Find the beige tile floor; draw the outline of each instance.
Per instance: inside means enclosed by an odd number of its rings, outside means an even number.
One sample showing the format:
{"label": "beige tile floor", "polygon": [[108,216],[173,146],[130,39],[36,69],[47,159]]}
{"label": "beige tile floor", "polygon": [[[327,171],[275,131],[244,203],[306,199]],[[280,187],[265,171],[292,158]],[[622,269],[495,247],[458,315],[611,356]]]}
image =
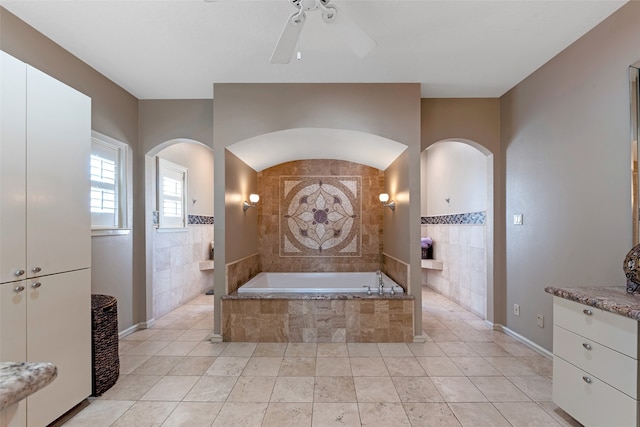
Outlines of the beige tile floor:
{"label": "beige tile floor", "polygon": [[493,331],[480,318],[426,288],[423,292],[423,327],[427,342],[423,344],[265,343],[212,343],[207,340],[212,330],[212,297],[201,296],[159,319],[151,329],[135,332],[120,341],[121,375],[116,385],[99,398],[91,398],[69,419],[59,421],[57,425],[74,426],[234,426],[343,426],[580,426],[551,402],[552,362],[501,332]]}

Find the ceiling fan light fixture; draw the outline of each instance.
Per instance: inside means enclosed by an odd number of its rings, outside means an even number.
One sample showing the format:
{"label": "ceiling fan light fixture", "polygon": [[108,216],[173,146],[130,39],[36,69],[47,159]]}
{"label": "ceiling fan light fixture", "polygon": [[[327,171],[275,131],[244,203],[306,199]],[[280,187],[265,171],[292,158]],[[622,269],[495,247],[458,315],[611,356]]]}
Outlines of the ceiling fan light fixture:
{"label": "ceiling fan light fixture", "polygon": [[354,21],[343,11],[339,11],[334,7],[323,7],[323,19],[345,42],[359,58],[363,58],[371,52],[377,45],[376,41],[372,38]]}
{"label": "ceiling fan light fixture", "polygon": [[276,64],[285,64],[289,63],[297,45],[299,37],[305,22],[306,16],[303,10],[301,10],[292,14],[288,19],[283,29],[280,37],[275,47],[271,57],[271,63]]}
{"label": "ceiling fan light fixture", "polygon": [[[364,30],[343,11],[338,12],[336,6],[327,6],[331,0],[289,0],[299,10],[291,15],[287,21],[271,56],[271,63],[278,64],[285,64],[289,63],[295,51],[306,17],[305,12],[320,9],[324,22],[338,34],[360,59],[364,57],[378,44]],[[301,57],[299,50],[295,57],[300,61]]]}

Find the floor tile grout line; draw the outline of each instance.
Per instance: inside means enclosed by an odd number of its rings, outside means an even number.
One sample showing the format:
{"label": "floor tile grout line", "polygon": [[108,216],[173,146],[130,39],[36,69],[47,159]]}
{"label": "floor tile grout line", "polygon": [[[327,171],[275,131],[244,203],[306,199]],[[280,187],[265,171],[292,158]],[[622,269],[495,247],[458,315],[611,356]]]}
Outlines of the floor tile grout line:
{"label": "floor tile grout line", "polygon": [[[493,364],[486,359],[486,357],[510,357],[527,367],[532,374],[528,375],[510,375],[513,377],[519,376],[546,379],[548,378],[537,371],[534,367],[526,364],[519,357],[529,357],[525,355],[519,356],[507,350],[508,346],[500,345],[501,341],[497,340],[488,334],[484,337],[472,337],[471,340],[478,338],[482,340],[476,341],[469,341],[464,337],[470,335],[459,329],[454,330],[461,336],[455,341],[444,341],[434,340],[429,342],[441,351],[445,355],[437,357],[444,357],[452,362],[460,370],[460,366],[456,365],[454,357],[476,357],[483,360],[495,369],[497,369]],[[317,343],[315,347],[315,356],[308,356],[314,360],[317,368],[318,359],[323,359],[328,357],[347,358],[351,372],[349,373],[352,380],[357,377],[353,372],[352,359],[357,357],[362,358],[376,357],[381,359],[386,373],[385,378],[390,379],[394,388],[396,394],[400,397],[400,393],[398,389],[398,385],[393,380],[397,377],[423,377],[431,379],[432,377],[428,372],[424,372],[424,375],[398,375],[392,377],[387,358],[392,358],[407,357],[417,362],[417,359],[421,357],[434,357],[430,355],[416,354],[417,350],[410,346],[404,346],[409,350],[410,356],[396,354],[393,352],[384,351],[382,348],[390,346],[379,345],[385,343],[375,343],[378,351],[377,355],[368,354],[364,355],[355,353],[355,348],[350,351],[348,343],[346,350],[346,357],[340,349],[338,354],[332,354],[330,348],[325,353],[321,352],[319,347],[326,347],[321,345],[323,343]],[[470,349],[477,354],[471,355],[464,353],[459,354],[451,351],[445,352],[443,347],[450,349],[455,346],[440,343],[457,342],[470,347],[467,342],[486,342],[499,347],[506,353],[500,356],[480,355],[472,348]],[[284,361],[288,348],[292,343],[288,343],[284,349],[282,355],[276,356],[280,358],[280,365],[277,373],[273,379],[274,384],[269,393],[268,402],[266,402],[266,409],[263,415],[263,421],[270,404],[277,402],[271,402],[275,388],[275,384],[280,375],[280,370]],[[493,376],[493,378],[505,378],[528,398],[530,403],[534,403],[547,413],[547,407],[543,408],[538,402],[534,400],[505,374],[498,370],[499,376]],[[220,402],[220,411],[228,401],[230,395],[240,378],[245,373],[244,371],[247,367],[246,363],[240,372],[236,377],[230,392],[226,396],[223,402]],[[249,362],[252,358],[267,357],[274,357],[269,355],[260,355],[256,354],[259,343],[252,343],[254,347],[251,353],[247,358]],[[436,392],[447,406],[459,423],[460,421],[453,411],[450,404],[455,402],[446,402],[439,389],[437,387]],[[445,322],[450,321],[450,317],[446,316],[429,316],[429,312],[424,314],[428,321],[438,318]],[[187,333],[190,330],[197,330],[195,329],[189,329],[173,337],[168,342],[176,342],[180,341],[180,337]],[[213,357],[212,365],[219,358],[225,350],[224,346],[217,351],[217,355]],[[172,369],[179,364],[182,360],[191,357],[190,352],[188,354],[176,356],[181,358]],[[400,402],[405,410],[405,416],[409,419],[409,415],[406,410],[406,404],[411,402],[403,402],[401,397]],[[186,392],[181,401],[176,404],[177,405],[181,402],[185,402],[185,398],[197,383],[197,380],[192,386],[189,391]],[[177,330],[172,328],[172,325],[167,323],[163,329],[157,331],[167,330],[165,331]],[[496,402],[491,402],[485,393],[479,390],[482,396],[484,396],[490,404],[497,410],[494,404]],[[464,378],[481,377],[477,375],[469,375],[463,371],[462,373]],[[143,355],[149,358],[154,357],[161,357],[157,355],[163,350],[161,349],[153,355]],[[315,392],[311,403],[313,408],[317,402]],[[157,338],[151,339],[152,335],[143,341],[162,341]],[[469,325],[468,332],[479,332],[473,328],[473,325]],[[444,332],[453,333],[452,329],[448,328],[444,328]],[[361,403],[367,402],[359,402],[356,395],[356,403],[359,409]],[[165,378],[171,372],[171,368],[165,375],[160,375]],[[318,376],[314,374],[314,390],[315,388],[315,381]],[[207,369],[204,374],[200,375],[202,379],[206,374]],[[139,374],[133,374],[134,369],[130,375],[141,375]],[[205,338],[200,343],[208,341]],[[175,406],[171,413],[177,409]],[[211,423],[215,423],[215,418]],[[172,334],[168,333],[169,337]],[[360,417],[360,410],[358,413]],[[505,342],[511,342],[507,340]],[[133,404],[139,402],[139,400]]]}

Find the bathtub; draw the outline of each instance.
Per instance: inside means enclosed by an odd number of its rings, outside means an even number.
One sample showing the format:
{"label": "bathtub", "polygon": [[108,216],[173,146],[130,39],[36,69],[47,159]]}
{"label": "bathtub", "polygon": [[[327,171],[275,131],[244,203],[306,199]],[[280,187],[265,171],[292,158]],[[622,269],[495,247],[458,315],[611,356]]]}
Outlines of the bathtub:
{"label": "bathtub", "polygon": [[[378,280],[376,272],[314,272],[310,273],[296,272],[275,273],[271,272],[262,272],[237,289],[238,294],[257,293],[366,293],[369,285],[373,296],[378,294]],[[382,276],[385,294],[390,294],[393,285],[396,294],[402,294],[404,290],[383,272]]]}

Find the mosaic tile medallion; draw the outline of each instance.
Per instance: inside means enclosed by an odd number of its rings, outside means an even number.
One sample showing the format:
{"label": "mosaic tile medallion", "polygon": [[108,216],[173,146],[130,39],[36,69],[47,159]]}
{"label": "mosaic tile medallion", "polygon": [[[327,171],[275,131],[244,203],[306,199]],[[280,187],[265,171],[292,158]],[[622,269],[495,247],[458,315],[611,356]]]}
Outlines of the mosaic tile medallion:
{"label": "mosaic tile medallion", "polygon": [[315,257],[320,256],[343,257],[361,256],[361,176],[302,177],[296,176],[280,176],[280,256]]}

